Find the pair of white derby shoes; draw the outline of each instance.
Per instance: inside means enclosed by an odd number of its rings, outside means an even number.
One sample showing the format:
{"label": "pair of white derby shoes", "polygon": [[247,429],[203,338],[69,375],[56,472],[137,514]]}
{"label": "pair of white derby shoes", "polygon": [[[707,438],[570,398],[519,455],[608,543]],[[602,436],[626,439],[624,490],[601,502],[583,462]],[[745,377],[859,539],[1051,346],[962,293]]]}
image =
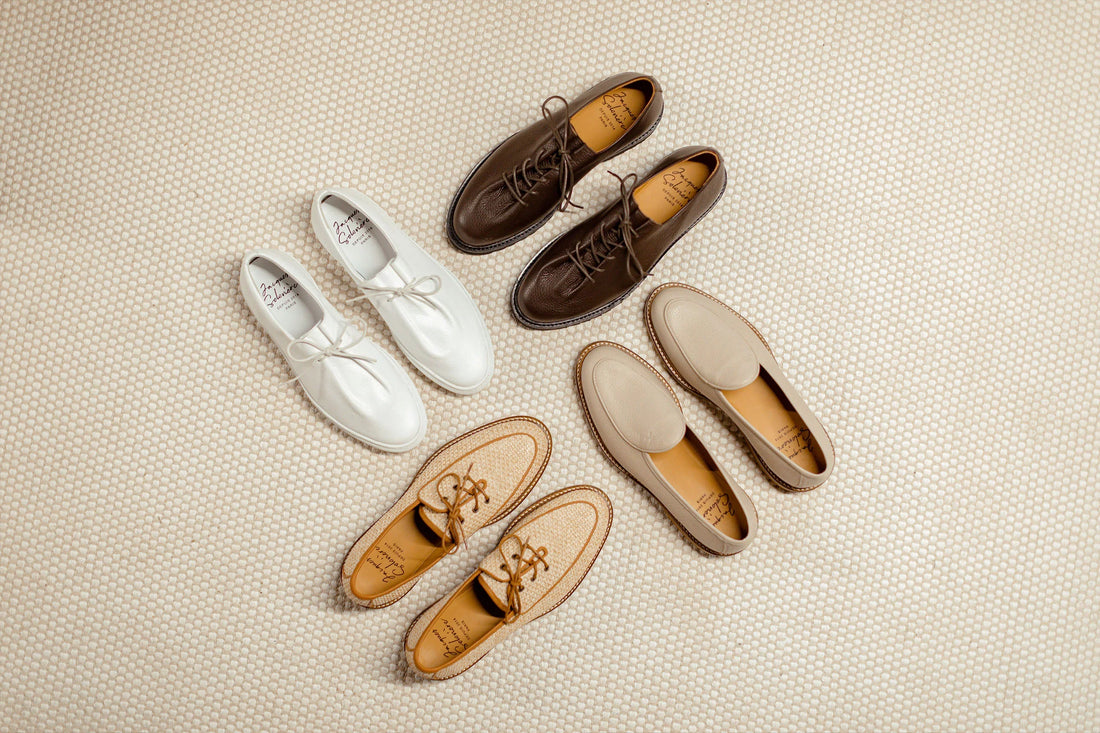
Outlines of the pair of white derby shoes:
{"label": "pair of white derby shoes", "polygon": [[[366,337],[360,319],[348,320],[327,300],[312,277],[293,257],[273,249],[255,249],[245,254],[240,271],[240,286],[245,302],[289,364],[296,380],[324,417],[358,439],[380,450],[403,453],[417,445],[426,433],[426,410],[410,377],[393,358]],[[312,228],[326,250],[342,265],[362,294],[351,301],[367,301],[378,311],[404,355],[424,375],[447,390],[463,395],[479,392],[491,380],[494,364],[491,340],[479,308],[459,281],[407,236],[374,201],[360,193],[345,188],[327,188],[316,194],[311,211]]]}

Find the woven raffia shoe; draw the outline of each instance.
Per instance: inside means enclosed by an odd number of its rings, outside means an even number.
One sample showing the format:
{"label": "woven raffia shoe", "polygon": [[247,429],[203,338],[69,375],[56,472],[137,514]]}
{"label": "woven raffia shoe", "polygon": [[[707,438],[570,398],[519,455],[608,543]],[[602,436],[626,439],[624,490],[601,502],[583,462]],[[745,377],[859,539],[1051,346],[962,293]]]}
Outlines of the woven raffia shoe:
{"label": "woven raffia shoe", "polygon": [[405,637],[405,652],[410,669],[432,679],[446,679],[465,671],[526,624],[550,612],[568,598],[584,579],[604,544],[612,522],[612,505],[605,493],[588,485],[563,489],[540,500],[521,513],[506,530],[498,546],[480,564],[478,568],[456,588],[420,614],[411,625]]}
{"label": "woven raffia shoe", "polygon": [[790,491],[805,491],[821,486],[832,472],[835,460],[833,446],[823,426],[781,370],[764,338],[751,324],[725,304],[698,289],[679,283],[668,283],[654,290],[646,302],[645,315],[648,330],[666,367],[681,384],[718,407],[743,434],[768,476],[779,486]]}
{"label": "woven raffia shoe", "polygon": [[577,360],[576,380],[582,406],[598,444],[615,465],[647,489],[661,504],[682,532],[703,552],[719,555],[733,555],[748,546],[756,536],[757,514],[750,498],[686,423],[680,405],[668,383],[640,356],[620,345],[609,342],[596,342],[585,348]]}
{"label": "woven raffia shoe", "polygon": [[345,558],[341,575],[344,592],[358,605],[375,608],[391,605],[409,592],[424,573],[479,530],[503,519],[526,498],[547,465],[551,450],[551,436],[546,426],[532,417],[516,416],[489,423],[448,442],[426,461],[400,499],[354,543]]}

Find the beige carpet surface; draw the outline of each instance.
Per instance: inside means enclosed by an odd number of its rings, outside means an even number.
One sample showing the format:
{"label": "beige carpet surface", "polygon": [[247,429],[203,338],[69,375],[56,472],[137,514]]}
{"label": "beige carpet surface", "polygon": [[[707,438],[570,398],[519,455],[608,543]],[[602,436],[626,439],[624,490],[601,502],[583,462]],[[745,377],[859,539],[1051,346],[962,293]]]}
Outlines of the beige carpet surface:
{"label": "beige carpet surface", "polygon": [[[32,3],[0,3],[0,614],[0,731],[323,730],[665,731],[670,730],[1100,730],[1100,396],[1100,7],[1095,3],[461,3],[342,6],[335,2],[221,3]],[[652,138],[608,166],[619,173],[644,169],[677,146],[709,142],[725,152],[731,175],[726,196],[622,306],[599,320],[552,334],[522,330],[509,316],[506,294],[528,258],[586,214],[560,215],[530,240],[480,259],[452,250],[442,234],[447,203],[470,167],[504,136],[533,120],[547,95],[571,95],[621,69],[653,72],[666,87],[666,116]],[[338,595],[339,562],[349,545],[402,491],[421,461],[448,438],[488,420],[520,411],[545,420],[557,441],[548,471],[528,501],[573,482],[603,486],[616,504],[616,523],[593,573],[569,600],[458,679],[436,684],[407,677],[399,642],[412,617],[466,574],[498,539],[490,530],[444,562],[398,605],[378,612],[350,608]],[[807,495],[783,494],[768,483],[728,425],[694,398],[680,393],[690,420],[752,495],[760,515],[759,541],[736,558],[709,559],[690,549],[654,502],[604,460],[589,434],[570,379],[576,353],[591,340],[610,337],[655,360],[640,317],[645,294],[672,279],[710,290],[757,324],[831,432],[840,460],[831,483]],[[431,420],[426,442],[405,456],[375,453],[325,423],[288,379],[288,369],[249,315],[235,285],[241,253],[256,246],[282,248],[301,260],[337,304],[355,293],[308,229],[310,194],[328,183],[363,189],[464,282],[481,305],[495,340],[498,372],[489,390],[470,398],[452,397],[415,374]],[[598,170],[575,191],[590,213],[613,198],[615,180]],[[372,337],[396,351],[379,318],[357,305],[340,308],[369,317]]]}

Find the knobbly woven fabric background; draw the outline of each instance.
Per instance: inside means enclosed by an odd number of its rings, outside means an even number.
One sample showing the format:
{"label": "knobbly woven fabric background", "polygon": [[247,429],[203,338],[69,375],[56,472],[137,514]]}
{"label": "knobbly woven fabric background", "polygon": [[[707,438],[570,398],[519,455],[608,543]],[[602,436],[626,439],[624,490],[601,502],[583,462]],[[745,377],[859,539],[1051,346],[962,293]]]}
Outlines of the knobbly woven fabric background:
{"label": "knobbly woven fabric background", "polygon": [[[469,3],[344,7],[332,2],[220,4],[14,3],[0,5],[2,151],[0,349],[0,730],[37,730],[1095,730],[1100,728],[1100,458],[1100,8],[1094,3],[553,3]],[[623,305],[598,321],[551,334],[521,330],[506,310],[513,279],[539,247],[586,215],[560,215],[536,236],[494,256],[468,257],[447,246],[443,231],[447,203],[469,169],[504,136],[535,119],[544,96],[570,96],[621,69],[653,72],[665,86],[667,110],[655,136],[608,167],[639,172],[679,145],[711,142],[726,153],[731,183],[724,198]],[[421,461],[446,440],[487,420],[522,411],[545,420],[557,441],[549,469],[526,503],[572,482],[605,487],[617,509],[605,552],[574,596],[462,677],[444,684],[407,680],[399,644],[412,617],[472,569],[500,534],[490,529],[435,570],[399,605],[380,611],[353,610],[337,593],[340,559],[353,541],[402,491]],[[720,296],[760,328],[833,435],[840,463],[829,485],[803,496],[775,490],[715,413],[680,391],[688,417],[752,495],[762,522],[758,542],[736,558],[706,559],[688,546],[652,500],[610,466],[591,439],[572,387],[574,357],[588,341],[611,337],[655,361],[641,318],[645,294],[667,280],[684,280]],[[489,390],[468,399],[448,395],[417,375],[431,423],[426,442],[406,456],[377,454],[325,423],[288,379],[288,369],[252,319],[236,289],[239,258],[249,247],[280,247],[302,260],[337,304],[355,293],[309,231],[311,192],[329,183],[363,189],[470,287],[495,335],[498,375]],[[591,212],[613,199],[615,182],[600,170],[582,182],[575,197]],[[394,349],[380,320],[364,308],[341,306],[369,317],[374,338]]]}

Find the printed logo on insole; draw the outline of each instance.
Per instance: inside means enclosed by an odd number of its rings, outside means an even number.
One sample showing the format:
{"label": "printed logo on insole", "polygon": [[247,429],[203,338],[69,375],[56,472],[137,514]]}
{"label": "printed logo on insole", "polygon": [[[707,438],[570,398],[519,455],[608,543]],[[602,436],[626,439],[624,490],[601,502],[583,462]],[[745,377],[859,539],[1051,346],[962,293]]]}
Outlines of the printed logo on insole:
{"label": "printed logo on insole", "polygon": [[332,222],[335,237],[340,245],[355,247],[367,244],[374,238],[375,225],[359,210],[355,210],[341,221]]}
{"label": "printed logo on insole", "polygon": [[809,429],[805,427],[797,427],[793,425],[784,425],[779,428],[771,441],[784,455],[793,460],[804,453],[812,451],[812,438]]}
{"label": "printed logo on insole", "polygon": [[686,169],[683,165],[669,170],[662,174],[662,193],[665,201],[678,209],[683,207],[697,194],[700,189],[686,174]]}
{"label": "printed logo on insole", "polygon": [[724,493],[709,493],[701,495],[695,502],[695,509],[713,526],[718,527],[728,517],[733,517],[731,501],[728,495]]}
{"label": "printed logo on insole", "polygon": [[388,583],[404,575],[406,567],[407,559],[402,548],[394,542],[388,540],[372,548],[365,559],[365,563],[379,571],[383,583]]}
{"label": "printed logo on insole", "polygon": [[599,119],[601,124],[607,129],[617,132],[622,132],[629,128],[637,118],[637,114],[628,104],[626,91],[608,92],[602,96]]}
{"label": "printed logo on insole", "polygon": [[290,310],[296,304],[300,297],[297,291],[299,283],[291,279],[289,273],[284,273],[273,279],[261,279],[257,284],[263,302],[271,311],[282,312]]}
{"label": "printed logo on insole", "polygon": [[431,633],[442,647],[444,659],[452,659],[467,649],[471,643],[471,633],[468,623],[460,617],[444,618],[438,626],[433,627]]}

